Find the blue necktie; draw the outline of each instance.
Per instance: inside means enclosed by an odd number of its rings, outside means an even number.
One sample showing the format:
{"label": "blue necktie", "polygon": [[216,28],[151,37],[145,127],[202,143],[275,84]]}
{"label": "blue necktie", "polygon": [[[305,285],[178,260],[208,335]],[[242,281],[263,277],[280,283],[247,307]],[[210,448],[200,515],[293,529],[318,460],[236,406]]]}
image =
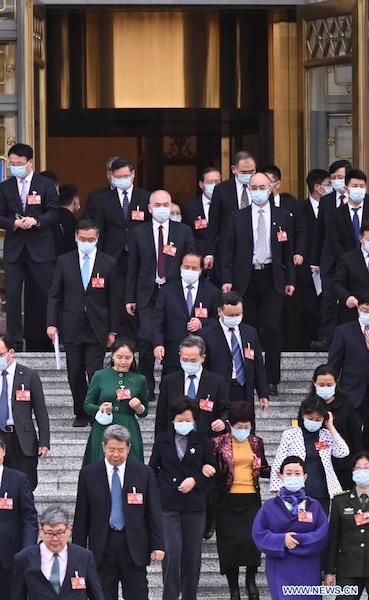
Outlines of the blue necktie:
{"label": "blue necktie", "polygon": [[124,218],[126,221],[128,217],[129,206],[129,203],[128,196],[126,191],[124,191],[123,196],[123,202],[122,206]]}
{"label": "blue necktie", "polygon": [[125,524],[124,519],[123,506],[122,489],[118,472],[118,467],[114,467],[113,472],[111,490],[111,505],[110,526],[120,531],[123,529]]}
{"label": "blue necktie", "polygon": [[196,375],[189,375],[190,380],[191,380],[188,391],[187,396],[192,399],[196,399],[196,392],[194,382]]}
{"label": "blue necktie", "polygon": [[360,245],[359,235],[360,233],[360,224],[358,214],[358,210],[362,207],[357,207],[359,208],[351,208],[354,212],[352,222],[354,230],[356,247],[357,246],[358,248]]}
{"label": "blue necktie", "polygon": [[84,260],[84,264],[82,265],[81,272],[83,286],[85,290],[87,289],[89,282],[90,277],[89,260],[89,255],[85,254],[83,258]]}
{"label": "blue necktie", "polygon": [[0,430],[4,430],[9,416],[8,395],[8,386],[6,377],[8,373],[5,369],[2,373],[3,380],[2,385],[2,389],[0,397]]}
{"label": "blue necktie", "polygon": [[192,285],[188,285],[187,288],[187,295],[186,300],[189,316],[191,316],[193,308],[193,302],[191,289],[192,291],[193,287]]}
{"label": "blue necktie", "polygon": [[245,385],[246,379],[245,368],[243,359],[240,347],[237,338],[235,334],[234,328],[228,328],[231,332],[231,336],[232,356],[236,373],[236,380],[241,386]]}
{"label": "blue necktie", "polygon": [[58,558],[58,554],[54,553],[54,560],[51,571],[49,579],[49,581],[57,594],[61,593],[60,592],[60,568]]}

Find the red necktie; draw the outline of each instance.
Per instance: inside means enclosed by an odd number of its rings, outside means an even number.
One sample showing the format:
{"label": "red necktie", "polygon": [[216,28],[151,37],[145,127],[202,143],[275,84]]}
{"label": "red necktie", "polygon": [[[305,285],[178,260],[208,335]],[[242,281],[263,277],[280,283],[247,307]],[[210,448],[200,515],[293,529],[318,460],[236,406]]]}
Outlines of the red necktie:
{"label": "red necktie", "polygon": [[343,194],[342,193],[339,197],[340,203],[340,207],[344,205],[345,195]]}
{"label": "red necktie", "polygon": [[158,254],[157,267],[158,277],[160,278],[164,278],[165,276],[165,257],[163,251],[164,244],[163,243],[163,227],[160,225],[158,229]]}
{"label": "red necktie", "polygon": [[369,349],[369,326],[365,326],[364,329],[364,336],[367,348]]}

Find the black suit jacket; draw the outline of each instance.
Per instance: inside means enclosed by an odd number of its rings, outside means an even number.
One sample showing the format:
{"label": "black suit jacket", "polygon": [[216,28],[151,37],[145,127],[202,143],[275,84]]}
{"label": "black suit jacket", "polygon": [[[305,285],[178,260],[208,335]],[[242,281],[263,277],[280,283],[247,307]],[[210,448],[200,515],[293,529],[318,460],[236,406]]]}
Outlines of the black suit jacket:
{"label": "black suit jacket", "polygon": [[[85,309],[93,330],[99,343],[105,344],[109,332],[116,333],[118,329],[120,305],[119,300],[119,282],[116,260],[98,250],[96,256],[91,278],[88,286],[85,291],[82,282],[78,250],[59,256],[57,261],[48,300],[47,317],[47,326],[55,326],[60,329],[64,343],[81,343],[84,327]],[[92,287],[92,280],[98,276],[104,279],[104,288]]]}
{"label": "black suit jacket", "polygon": [[[336,260],[341,255],[346,252],[350,252],[358,247],[359,241],[355,239],[354,231],[350,214],[352,206],[348,203],[337,209],[334,213],[334,217],[330,223],[329,232],[329,240],[332,252]],[[369,219],[369,196],[366,194],[364,201],[362,212],[362,222]]]}
{"label": "black suit jacket", "polygon": [[106,192],[111,191],[113,189],[110,185],[106,186],[106,187],[91,191],[88,196],[85,208],[82,219],[90,219],[95,221],[95,215],[100,203],[103,199]]}
{"label": "black suit jacket", "polygon": [[[289,213],[291,220],[292,243],[293,247],[293,254],[299,254],[306,258],[308,247],[308,238],[307,225],[303,208],[303,203],[291,194],[284,192],[280,194],[280,207]],[[274,198],[271,194],[271,203],[274,204]]]}
{"label": "black suit jacket", "polygon": [[209,250],[205,253],[217,257],[218,261],[222,259],[223,250],[227,235],[230,217],[233,212],[239,209],[236,184],[235,178],[233,175],[231,178],[215,186],[210,207],[209,216]]}
{"label": "black suit jacket", "polygon": [[[337,261],[334,289],[335,294],[339,301],[344,304],[349,296],[354,296],[358,299],[369,292],[369,273],[361,248],[359,248],[350,252],[342,254]],[[356,309],[352,310],[356,313]]]}
{"label": "black suit jacket", "polygon": [[[77,545],[68,543],[68,558],[66,574],[59,594],[57,594],[49,581],[41,571],[41,561],[40,544],[34,545],[18,553],[15,559],[15,563],[13,579],[13,600],[49,600],[53,599],[68,600],[105,600],[104,597],[92,552]],[[85,577],[86,590],[72,590],[71,579],[78,571],[78,577]]]}
{"label": "black suit jacket", "polygon": [[36,543],[38,535],[38,530],[37,513],[34,505],[34,501],[32,492],[26,476],[22,473],[16,470],[5,467],[4,468],[0,490],[0,497],[4,498],[6,493],[8,498],[13,500],[13,510],[0,510],[0,561],[2,569],[12,569],[15,555],[21,550]]}
{"label": "black suit jacket", "polygon": [[[23,453],[27,456],[38,456],[38,446],[50,448],[50,433],[49,420],[41,381],[39,375],[36,371],[18,363],[16,365],[12,393],[12,409],[15,428],[19,443]],[[20,401],[16,400],[16,390],[30,390],[31,397],[31,401]],[[36,419],[38,431],[38,437],[33,423],[32,410]]]}
{"label": "black suit jacket", "polygon": [[150,196],[150,192],[146,190],[133,186],[131,201],[129,205],[127,220],[124,216],[117,189],[106,188],[99,196],[95,192],[95,201],[94,220],[100,229],[99,248],[105,253],[118,259],[127,245],[130,250],[132,229],[144,223],[141,221],[132,219],[132,211],[143,211],[145,221],[151,220],[148,211],[148,204]]}
{"label": "black suit jacket", "polygon": [[52,226],[52,230],[54,238],[56,256],[76,250],[75,233],[77,221],[73,213],[68,209],[63,207],[59,207],[57,213],[57,224]]}
{"label": "black suit jacket", "polygon": [[357,409],[366,399],[367,390],[369,383],[369,351],[366,346],[365,340],[358,320],[343,324],[337,327],[330,347],[328,359],[329,364],[334,365],[338,373],[340,373],[340,388],[344,391]]}
{"label": "black suit jacket", "polygon": [[[122,493],[126,537],[130,554],[136,565],[142,567],[150,563],[150,555],[153,550],[164,550],[164,537],[162,515],[159,494],[153,471],[147,466],[135,460],[127,458],[124,482]],[[111,499],[105,463],[104,459],[85,467],[80,472],[78,487],[76,508],[73,529],[73,541],[81,546],[86,547],[87,543],[94,555],[97,566],[100,566],[108,536],[111,507]],[[138,493],[143,493],[143,505],[127,504],[127,494],[132,492],[134,487]]]}
{"label": "black suit jacket", "polygon": [[202,196],[201,196],[193,200],[185,203],[182,210],[182,222],[189,226],[191,228],[194,238],[197,251],[204,257],[209,252],[209,223],[207,228],[199,229],[195,229],[195,222],[198,218],[205,219],[205,215],[202,200]]}
{"label": "black suit jacket", "polygon": [[217,309],[220,303],[221,294],[219,289],[205,279],[200,278],[197,295],[191,316],[189,316],[181,279],[168,284],[159,290],[153,321],[153,346],[165,346],[165,355],[162,362],[163,366],[174,366],[179,365],[179,359],[178,350],[180,342],[188,335],[187,324],[192,317],[195,317],[195,309],[200,307],[207,308],[208,314],[208,318],[201,318],[202,327],[206,328],[217,320]]}
{"label": "black suit jacket", "polygon": [[305,220],[307,235],[307,241],[308,241],[306,253],[304,256],[304,261],[302,265],[296,267],[296,280],[298,284],[313,286],[312,274],[311,272],[312,258],[312,246],[317,225],[317,217],[316,217],[309,198],[307,198],[302,204],[301,210]]}
{"label": "black suit jacket", "polygon": [[329,237],[329,231],[332,223],[335,217],[336,206],[336,201],[337,195],[335,191],[325,196],[320,199],[318,216],[312,241],[310,264],[320,267],[320,271],[323,276],[331,271],[334,266],[335,261],[330,244]]}
{"label": "black suit jacket", "polygon": [[[130,248],[126,286],[126,303],[137,303],[137,308],[141,309],[147,306],[153,294],[155,287],[155,283],[157,263],[152,223],[150,222],[132,230],[131,244]],[[175,256],[171,256],[165,255],[165,270],[166,284],[179,278],[180,266],[183,256],[188,252],[195,250],[195,245],[192,233],[189,227],[181,223],[170,221],[169,223],[168,244],[173,243],[177,250]]]}
{"label": "black suit jacket", "polygon": [[[232,283],[232,289],[236,291],[243,296],[248,286],[252,271],[253,248],[254,246],[251,210],[251,206],[231,214],[227,238],[224,251],[222,270],[222,283]],[[294,285],[295,275],[293,261],[290,222],[289,214],[283,209],[271,206],[271,239],[272,261],[273,280],[276,291],[280,294],[284,294],[284,285]],[[287,242],[278,242],[277,234],[280,230],[287,231],[288,238]]]}
{"label": "black suit jacket", "polygon": [[[0,227],[6,230],[4,245],[4,261],[10,263],[16,262],[25,247],[34,262],[47,262],[55,259],[55,250],[51,226],[57,222],[58,196],[54,183],[50,179],[34,172],[29,189],[29,196],[36,192],[41,196],[41,204],[27,204],[25,211],[23,211],[16,177],[12,177],[0,184]],[[18,228],[14,230],[14,223],[17,214],[34,217],[39,223],[39,227],[34,226],[30,229],[24,230]]]}
{"label": "black suit jacket", "polygon": [[[200,410],[200,414],[196,422],[199,433],[203,433],[210,437],[218,434],[211,431],[211,424],[215,419],[220,419],[226,422],[228,415],[229,402],[228,395],[228,387],[223,379],[220,375],[212,373],[203,368],[195,401],[198,405],[201,399],[208,399],[214,403],[211,411]],[[170,429],[172,425],[167,413],[169,406],[175,402],[178,398],[184,395],[184,388],[185,376],[182,369],[163,377],[160,386],[160,392],[157,406],[155,426],[155,436]]]}
{"label": "black suit jacket", "polygon": [[[269,386],[262,355],[260,343],[256,329],[248,325],[241,323],[239,327],[243,348],[249,347],[254,350],[254,360],[244,358],[244,362],[246,371],[246,394],[249,402],[254,403],[254,388],[257,391],[259,398],[269,398]],[[220,323],[216,322],[215,324],[205,330],[201,330],[200,334],[204,339],[206,346],[206,357],[205,364],[207,369],[212,372],[222,376],[229,387],[231,383],[233,362],[232,361],[232,355]]]}
{"label": "black suit jacket", "polygon": [[[149,465],[153,470],[157,479],[162,508],[168,510],[184,512],[197,511],[202,511],[206,509],[206,500],[207,492],[212,483],[212,478],[208,478],[203,475],[201,469],[206,464],[211,464],[216,470],[216,460],[211,448],[210,440],[203,434],[192,430],[188,436],[188,442],[186,451],[182,461],[178,457],[175,441],[175,434],[173,424],[170,430],[162,433],[155,440]],[[185,494],[178,491],[178,486],[188,477],[193,477],[197,483],[191,492]]]}

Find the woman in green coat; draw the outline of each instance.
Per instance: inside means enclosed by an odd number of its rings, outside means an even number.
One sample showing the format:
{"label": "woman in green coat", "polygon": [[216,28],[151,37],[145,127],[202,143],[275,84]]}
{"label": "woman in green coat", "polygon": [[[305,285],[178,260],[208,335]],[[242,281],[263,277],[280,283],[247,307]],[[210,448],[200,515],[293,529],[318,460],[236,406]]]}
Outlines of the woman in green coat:
{"label": "woman in green coat", "polygon": [[143,418],[148,414],[147,387],[146,378],[135,371],[134,356],[135,349],[134,344],[131,340],[124,338],[117,338],[111,348],[113,366],[96,372],[91,381],[84,404],[85,412],[95,417],[87,444],[83,461],[83,466],[97,461],[104,458],[102,447],[102,437],[104,429],[111,424],[123,425],[130,431],[132,443],[130,453],[131,458],[144,462],[142,437],[136,417]]}

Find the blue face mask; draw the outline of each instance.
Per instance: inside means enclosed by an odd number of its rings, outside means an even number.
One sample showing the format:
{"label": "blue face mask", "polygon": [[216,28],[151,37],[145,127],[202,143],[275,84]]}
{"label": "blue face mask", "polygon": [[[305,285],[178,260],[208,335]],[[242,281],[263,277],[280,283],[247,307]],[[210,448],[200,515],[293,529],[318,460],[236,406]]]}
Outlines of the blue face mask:
{"label": "blue face mask", "polygon": [[335,394],[336,386],[315,386],[316,394],[324,400],[326,401],[333,397]]}
{"label": "blue face mask", "polygon": [[310,432],[314,432],[318,431],[321,427],[323,423],[319,421],[313,421],[308,419],[304,419],[303,422],[305,429]]}
{"label": "blue face mask", "polygon": [[163,223],[169,219],[170,215],[170,207],[154,207],[152,210],[152,215],[154,219],[155,220],[160,223]]}
{"label": "blue face mask", "polygon": [[359,319],[360,323],[364,326],[368,326],[369,324],[369,313],[366,313],[359,311]]}
{"label": "blue face mask", "polygon": [[363,249],[369,254],[369,241],[365,241],[364,244],[362,244]]}
{"label": "blue face mask", "polygon": [[19,166],[10,166],[10,171],[12,175],[18,178],[23,178],[26,176],[27,172],[27,167],[26,165],[23,165]]}
{"label": "blue face mask", "polygon": [[0,357],[0,371],[4,371],[8,366],[7,357],[9,355],[5,355]]}
{"label": "blue face mask", "polygon": [[243,316],[242,315],[238,316],[230,316],[224,315],[224,324],[225,326],[230,328],[234,328],[240,325],[242,321]]}
{"label": "blue face mask", "polygon": [[341,194],[344,193],[345,189],[345,180],[343,179],[332,179],[332,185],[333,189]]}
{"label": "blue face mask", "polygon": [[237,178],[240,184],[247,185],[248,185],[251,177],[251,174],[245,174],[239,173],[241,174],[237,174]]}
{"label": "blue face mask", "polygon": [[189,434],[194,428],[194,422],[175,422],[174,424],[174,428],[176,432],[180,435],[185,436]]}
{"label": "blue face mask", "polygon": [[325,190],[325,194],[323,195],[327,195],[333,192],[333,186],[331,185],[327,185],[329,186],[323,186]]}
{"label": "blue face mask", "polygon": [[115,178],[114,176],[111,180],[111,184],[112,186],[122,190],[126,190],[130,188],[132,184],[132,180],[131,177]]}
{"label": "blue face mask", "polygon": [[301,489],[304,488],[305,481],[303,476],[287,476],[283,478],[283,485],[288,491],[292,492],[296,492]]}
{"label": "blue face mask", "polygon": [[353,187],[349,187],[349,196],[352,201],[356,203],[359,203],[364,200],[366,193],[366,188]]}
{"label": "blue face mask", "polygon": [[361,487],[365,487],[369,486],[369,471],[367,470],[360,470],[356,471],[353,471],[352,476],[353,481],[358,485]]}
{"label": "blue face mask", "polygon": [[191,285],[198,281],[200,273],[199,271],[195,271],[186,269],[181,269],[181,277],[184,281],[186,284]]}
{"label": "blue face mask", "polygon": [[182,216],[180,215],[170,215],[170,217],[169,217],[171,221],[181,223],[182,221]]}
{"label": "blue face mask", "polygon": [[236,429],[232,427],[231,428],[231,432],[232,434],[238,442],[243,442],[249,437],[250,433],[250,429]]}
{"label": "blue face mask", "polygon": [[253,204],[254,203],[257,205],[262,205],[266,203],[268,199],[270,194],[270,190],[250,190],[250,193]]}
{"label": "blue face mask", "polygon": [[79,250],[82,254],[88,254],[92,252],[96,247],[97,242],[96,241],[92,242],[87,242],[77,241],[77,245]]}
{"label": "blue face mask", "polygon": [[213,194],[214,190],[216,184],[205,184],[205,188],[204,192],[206,196],[210,199],[211,199]]}
{"label": "blue face mask", "polygon": [[181,367],[186,374],[189,375],[196,375],[200,368],[201,364],[200,362],[190,362],[180,361]]}

